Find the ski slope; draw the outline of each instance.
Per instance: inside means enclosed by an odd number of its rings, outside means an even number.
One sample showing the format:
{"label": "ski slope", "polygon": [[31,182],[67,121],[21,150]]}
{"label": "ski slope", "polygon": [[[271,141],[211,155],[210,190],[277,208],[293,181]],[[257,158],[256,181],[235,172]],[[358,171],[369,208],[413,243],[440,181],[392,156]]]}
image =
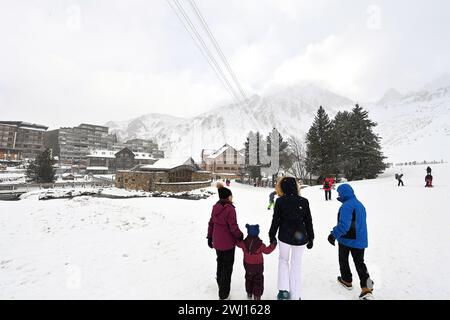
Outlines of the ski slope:
{"label": "ski slope", "polygon": [[[217,299],[217,288],[215,280],[215,252],[207,247],[206,232],[212,206],[216,201],[216,197],[198,201],[157,198],[114,200],[84,197],[67,200],[38,201],[36,195],[17,202],[0,202],[0,299]],[[365,205],[368,213],[369,247],[366,254],[366,262],[375,284],[375,299],[450,299],[450,282],[447,273],[450,268],[450,218],[448,207],[450,165],[433,165],[435,189],[424,189],[425,166],[401,167],[404,177],[405,187],[399,189],[393,176],[400,168],[390,169],[378,179],[351,183],[357,195]],[[333,299],[350,300],[357,299],[360,290],[347,291],[335,283],[338,272],[337,248],[330,245],[326,239],[336,220],[339,203],[335,200],[325,203],[323,192],[319,187],[310,187],[301,191],[310,200],[316,237],[313,249],[305,251],[303,263],[303,299]],[[266,242],[272,214],[266,208],[271,190],[232,184],[239,225],[245,233],[245,223],[260,224],[262,239]],[[262,299],[275,299],[277,291],[277,264],[278,250],[265,258],[265,292]],[[232,284],[231,300],[245,299],[242,252],[237,249]],[[356,285],[357,275],[351,262]]]}

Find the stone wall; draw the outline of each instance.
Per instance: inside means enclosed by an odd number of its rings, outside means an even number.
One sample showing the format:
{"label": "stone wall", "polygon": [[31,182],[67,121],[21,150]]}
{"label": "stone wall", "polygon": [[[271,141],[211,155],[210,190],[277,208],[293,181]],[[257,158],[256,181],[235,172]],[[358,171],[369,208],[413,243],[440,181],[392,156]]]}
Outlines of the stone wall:
{"label": "stone wall", "polygon": [[195,172],[192,172],[192,181],[208,181],[212,180],[213,176],[211,172],[207,171],[199,171]]}
{"label": "stone wall", "polygon": [[133,171],[120,171],[116,173],[115,186],[118,188],[123,188],[133,190],[169,192],[184,192],[211,186],[211,173],[195,172],[193,174],[193,182],[179,183],[169,183],[169,173],[165,172],[155,172]]}
{"label": "stone wall", "polygon": [[168,182],[168,174],[160,172],[152,172],[130,171],[119,171],[116,175],[115,183],[116,187],[134,190],[153,191],[155,187],[155,183]]}
{"label": "stone wall", "polygon": [[208,182],[198,183],[166,183],[156,183],[155,186],[155,191],[164,192],[171,192],[175,193],[184,192],[190,191],[198,189],[210,187],[211,185],[211,181],[206,181]]}

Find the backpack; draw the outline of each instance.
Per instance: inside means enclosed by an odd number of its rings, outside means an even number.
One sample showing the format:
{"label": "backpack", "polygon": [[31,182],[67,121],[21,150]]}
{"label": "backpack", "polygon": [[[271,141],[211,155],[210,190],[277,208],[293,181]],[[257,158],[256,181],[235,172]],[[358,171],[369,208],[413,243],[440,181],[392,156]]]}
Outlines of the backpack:
{"label": "backpack", "polygon": [[399,176],[396,172],[395,177],[395,179],[398,180]]}

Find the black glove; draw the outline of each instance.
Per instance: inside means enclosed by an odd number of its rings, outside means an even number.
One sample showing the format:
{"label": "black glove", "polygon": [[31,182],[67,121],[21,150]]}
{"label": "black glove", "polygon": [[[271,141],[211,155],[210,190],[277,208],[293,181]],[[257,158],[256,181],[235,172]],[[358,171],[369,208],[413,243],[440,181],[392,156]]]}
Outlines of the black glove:
{"label": "black glove", "polygon": [[271,240],[270,238],[270,243],[276,245],[277,245],[277,239],[276,238],[272,238]]}
{"label": "black glove", "polygon": [[213,249],[213,245],[212,238],[207,238],[208,242],[208,246],[212,249]]}
{"label": "black glove", "polygon": [[311,240],[313,239],[309,240],[306,247],[308,248],[306,249],[312,249],[313,247],[313,240]]}
{"label": "black glove", "polygon": [[242,232],[238,240],[241,241],[245,240],[244,239],[244,234],[243,236]]}
{"label": "black glove", "polygon": [[334,237],[332,233],[330,233],[330,235],[328,237],[328,241],[331,245],[335,246],[335,242],[336,238]]}

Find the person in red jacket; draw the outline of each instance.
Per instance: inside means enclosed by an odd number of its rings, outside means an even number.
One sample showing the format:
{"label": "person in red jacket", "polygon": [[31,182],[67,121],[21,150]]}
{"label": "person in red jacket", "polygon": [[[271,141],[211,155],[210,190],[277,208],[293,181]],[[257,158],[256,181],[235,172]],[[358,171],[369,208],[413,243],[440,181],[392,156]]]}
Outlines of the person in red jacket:
{"label": "person in red jacket", "polygon": [[245,224],[248,231],[248,235],[245,240],[237,242],[237,246],[243,250],[244,256],[244,267],[246,271],[245,277],[246,283],[246,290],[248,299],[260,300],[264,290],[264,275],[263,277],[264,267],[263,254],[270,254],[276,247],[276,240],[267,247],[259,237],[259,225],[253,225]]}
{"label": "person in red jacket", "polygon": [[231,190],[223,186],[222,182],[217,184],[217,186],[220,200],[214,205],[212,211],[208,226],[207,238],[209,247],[216,250],[217,258],[217,267],[216,278],[219,289],[219,299],[224,300],[229,300],[229,296],[231,287],[231,279],[233,268],[235,252],[235,247],[238,241],[243,240],[243,234],[239,228],[237,221],[235,208],[232,202],[233,198]]}
{"label": "person in red jacket", "polygon": [[323,188],[325,192],[325,195],[326,201],[331,200],[331,190],[333,186],[334,180],[334,178],[330,177],[326,177],[323,184]]}

